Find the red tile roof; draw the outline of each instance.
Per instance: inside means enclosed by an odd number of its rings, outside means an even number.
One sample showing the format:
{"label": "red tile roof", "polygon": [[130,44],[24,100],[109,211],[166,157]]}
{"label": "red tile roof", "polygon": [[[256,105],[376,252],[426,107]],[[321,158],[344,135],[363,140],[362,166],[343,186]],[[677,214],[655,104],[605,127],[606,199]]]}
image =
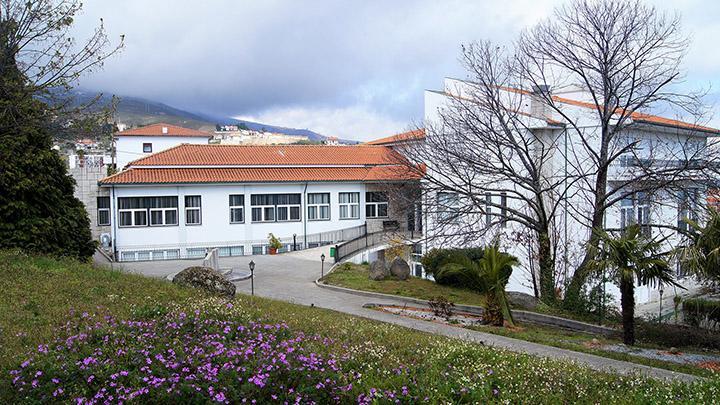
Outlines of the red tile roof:
{"label": "red tile roof", "polygon": [[391,166],[355,167],[316,167],[294,168],[141,168],[131,168],[101,180],[100,183],[104,185],[135,184],[169,184],[192,183],[238,183],[293,182],[322,182],[345,181],[405,181],[419,179],[420,175],[414,171],[408,170],[405,166],[395,165]]}
{"label": "red tile roof", "polygon": [[[202,137],[209,138],[213,136],[206,132],[164,123],[158,123],[133,129],[117,132],[116,131],[115,136],[167,136],[190,137]],[[163,132],[163,128],[166,128],[166,132]]]}
{"label": "red tile roof", "polygon": [[[713,128],[696,124],[645,113],[635,111],[630,114],[630,117],[633,121],[673,127],[699,131],[715,134],[720,134],[720,129]],[[591,109],[598,109],[597,104],[567,98],[558,96],[551,96],[555,102]],[[527,90],[508,87],[501,87],[501,89],[508,91],[526,95],[532,94]],[[619,108],[616,111],[617,114],[623,113],[623,109]]]}
{"label": "red tile roof", "polygon": [[201,145],[183,144],[178,146],[144,157],[129,163],[130,167],[145,166],[245,166],[280,166],[284,165],[331,166],[376,165],[395,163],[399,157],[397,153],[386,147],[358,145],[350,146],[302,145],[269,145],[265,146],[245,145]]}
{"label": "red tile roof", "polygon": [[382,138],[371,141],[364,143],[367,145],[388,145],[403,142],[414,140],[421,140],[425,138],[425,130],[422,128],[405,132]]}
{"label": "red tile roof", "polygon": [[224,145],[199,145],[184,144],[131,162],[128,169],[99,181],[101,185],[141,184],[214,183],[305,182],[346,181],[403,181],[416,180],[422,177],[424,168],[412,169],[400,154],[387,147],[358,145],[354,146],[290,145],[264,146]]}

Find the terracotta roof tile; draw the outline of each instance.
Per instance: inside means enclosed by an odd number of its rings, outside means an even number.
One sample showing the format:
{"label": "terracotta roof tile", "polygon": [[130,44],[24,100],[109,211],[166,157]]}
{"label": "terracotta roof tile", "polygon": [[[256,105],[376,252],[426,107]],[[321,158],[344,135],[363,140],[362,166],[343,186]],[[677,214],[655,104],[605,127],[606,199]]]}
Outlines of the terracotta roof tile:
{"label": "terracotta roof tile", "polygon": [[194,166],[223,165],[227,166],[298,165],[375,165],[393,163],[397,161],[399,155],[390,149],[382,146],[366,146],[362,145],[344,146],[309,145],[282,145],[262,146],[240,145],[199,145],[184,144],[139,159],[129,163],[130,167],[145,166]]}
{"label": "terracotta roof tile", "polygon": [[390,166],[358,167],[318,167],[296,168],[141,168],[131,168],[101,180],[100,184],[107,185],[134,184],[167,184],[190,183],[245,183],[268,182],[315,182],[338,181],[406,181],[420,178],[418,173],[412,172],[403,166]]}
{"label": "terracotta roof tile", "polygon": [[[141,127],[118,132],[115,133],[115,136],[167,136],[190,137],[202,137],[209,138],[213,136],[206,132],[164,123],[158,123]],[[166,127],[166,131],[162,130]]]}
{"label": "terracotta roof tile", "polygon": [[421,140],[425,138],[425,130],[422,128],[405,132],[382,138],[371,141],[364,143],[367,145],[388,145],[397,143],[402,142],[414,140]]}

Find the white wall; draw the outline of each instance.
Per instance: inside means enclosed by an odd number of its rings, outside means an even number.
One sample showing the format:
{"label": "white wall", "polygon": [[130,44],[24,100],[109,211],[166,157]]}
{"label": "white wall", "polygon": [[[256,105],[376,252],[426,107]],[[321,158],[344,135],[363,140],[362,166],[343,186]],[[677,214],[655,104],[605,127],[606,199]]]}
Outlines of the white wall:
{"label": "white wall", "polygon": [[[365,210],[364,206],[366,185],[362,183],[328,183],[309,183],[295,184],[184,185],[172,186],[137,186],[115,187],[113,201],[113,229],[116,249],[120,251],[180,248],[199,246],[215,247],[220,246],[245,245],[245,255],[251,252],[251,240],[267,244],[268,233],[272,233],[285,241],[292,241],[292,234],[297,234],[298,242],[305,233],[307,235],[355,227],[365,224]],[[330,220],[306,221],[307,213],[304,196],[302,197],[301,222],[252,223],[251,218],[251,194],[306,193],[321,193],[330,193]],[[117,226],[116,198],[137,196],[178,196],[178,226],[149,226],[129,228]],[[339,219],[339,192],[360,192],[360,219]],[[185,195],[202,195],[202,225],[185,225],[184,206]],[[230,224],[229,194],[245,194],[245,224]]]}
{"label": "white wall", "polygon": [[152,143],[152,153],[156,153],[178,145],[183,143],[196,144],[208,144],[208,138],[202,137],[158,136],[131,136],[121,135],[116,137],[116,162],[118,170],[122,170],[129,162],[149,155],[143,152],[143,143]]}

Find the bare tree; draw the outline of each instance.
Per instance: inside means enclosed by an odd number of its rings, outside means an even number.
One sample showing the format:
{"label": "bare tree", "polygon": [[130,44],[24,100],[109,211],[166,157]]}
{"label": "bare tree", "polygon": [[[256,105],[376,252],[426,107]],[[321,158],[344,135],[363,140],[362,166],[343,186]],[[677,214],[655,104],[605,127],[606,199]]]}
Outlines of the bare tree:
{"label": "bare tree", "polygon": [[87,73],[102,66],[105,60],[120,50],[124,44],[122,35],[116,46],[111,44],[101,19],[99,25],[88,38],[79,43],[69,33],[76,16],[82,8],[82,3],[77,0],[0,0],[0,54],[2,58],[0,65],[0,77],[4,74],[7,64],[15,64],[37,92],[55,89],[66,89],[76,82],[82,74]]}
{"label": "bare tree", "polygon": [[545,117],[528,113],[524,107],[534,95],[505,91],[509,87],[518,87],[518,59],[504,54],[504,50],[486,42],[464,46],[462,60],[471,78],[456,89],[448,89],[446,95],[448,103],[438,111],[438,119],[425,123],[425,142],[412,142],[398,149],[415,168],[427,163],[423,176],[424,209],[434,220],[432,232],[426,236],[444,244],[477,244],[511,228],[529,232],[537,260],[538,280],[540,296],[545,302],[554,303],[556,295],[555,267],[557,240],[553,232],[553,223],[568,188],[574,182],[550,164],[563,128]]}
{"label": "bare tree", "polygon": [[[552,17],[523,33],[517,43],[521,74],[530,85],[538,86],[551,83],[555,89],[579,88],[591,96],[585,103],[594,114],[597,130],[588,133],[581,118],[568,113],[568,101],[550,92],[541,94],[545,102],[563,121],[576,142],[566,158],[572,164],[575,176],[581,178],[589,209],[575,210],[575,217],[592,229],[602,229],[606,211],[616,203],[639,192],[650,193],[674,187],[681,188],[699,180],[707,167],[708,154],[713,152],[705,145],[690,145],[682,141],[688,137],[709,130],[698,125],[682,126],[672,121],[664,124],[682,128],[684,134],[675,133],[676,140],[663,139],[665,153],[657,153],[658,158],[638,152],[644,141],[631,138],[633,129],[647,124],[653,118],[645,113],[663,107],[691,115],[696,123],[701,119],[701,94],[679,94],[675,87],[682,79],[680,64],[689,44],[688,39],[682,34],[679,15],[664,14],[637,1],[593,0],[578,0],[556,9]],[[587,253],[575,273],[566,291],[566,301],[570,306],[575,302],[588,275],[588,265],[592,257]],[[626,173],[615,181],[608,176],[614,165],[626,166]],[[587,242],[588,252],[598,247],[598,238],[590,231]],[[631,164],[619,160],[634,156]]]}

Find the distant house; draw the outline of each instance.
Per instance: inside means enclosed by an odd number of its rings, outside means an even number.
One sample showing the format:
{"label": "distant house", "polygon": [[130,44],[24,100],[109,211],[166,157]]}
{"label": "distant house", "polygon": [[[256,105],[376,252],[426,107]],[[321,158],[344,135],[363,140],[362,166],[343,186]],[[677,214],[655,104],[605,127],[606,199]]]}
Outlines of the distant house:
{"label": "distant house", "polygon": [[[395,204],[388,196],[387,187],[417,182],[417,176],[404,170],[398,154],[390,148],[382,146],[268,145],[263,146],[182,144],[130,162],[124,170],[99,181],[101,189],[109,191],[107,201],[113,250],[118,261],[154,260],[203,257],[208,248],[219,248],[220,256],[230,256],[268,253],[268,233],[276,235],[283,243],[282,250],[299,249],[337,242],[390,227],[414,230],[416,225],[401,204]],[[141,140],[135,142],[165,140],[165,134],[151,136],[131,135]]]}
{"label": "distant house", "polygon": [[89,151],[89,150],[97,148],[98,144],[95,140],[85,138],[87,139],[79,139],[75,141],[75,150]]}
{"label": "distant house", "polygon": [[338,138],[334,136],[330,136],[326,138],[324,142],[325,145],[336,146],[340,144]]}
{"label": "distant house", "polygon": [[205,132],[164,123],[160,123],[128,130],[120,131],[114,134],[116,153],[116,163],[118,170],[122,170],[126,165],[132,161],[143,157],[148,154],[160,152],[169,148],[183,143],[194,144],[207,144],[212,135]]}

